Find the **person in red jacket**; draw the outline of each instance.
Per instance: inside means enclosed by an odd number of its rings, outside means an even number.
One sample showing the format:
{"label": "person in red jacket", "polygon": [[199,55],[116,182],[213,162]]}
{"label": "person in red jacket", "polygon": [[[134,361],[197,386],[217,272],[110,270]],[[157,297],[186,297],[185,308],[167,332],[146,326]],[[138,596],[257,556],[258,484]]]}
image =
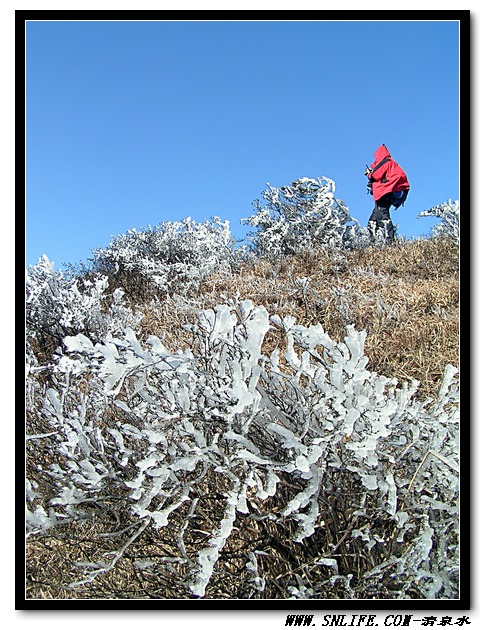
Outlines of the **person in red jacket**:
{"label": "person in red jacket", "polygon": [[410,187],[406,174],[392,157],[385,144],[381,144],[374,154],[375,161],[366,169],[364,174],[368,177],[369,181],[367,185],[371,192],[375,201],[375,205],[368,222],[368,227],[373,241],[378,229],[382,229],[386,243],[392,243],[394,239],[394,227],[391,220],[390,213],[391,206],[397,208],[404,203],[407,197]]}

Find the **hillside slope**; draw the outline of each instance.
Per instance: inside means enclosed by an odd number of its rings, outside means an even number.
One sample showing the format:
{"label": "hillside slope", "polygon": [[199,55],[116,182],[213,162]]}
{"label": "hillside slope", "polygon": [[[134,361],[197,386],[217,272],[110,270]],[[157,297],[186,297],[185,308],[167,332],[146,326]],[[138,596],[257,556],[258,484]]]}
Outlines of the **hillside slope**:
{"label": "hillside slope", "polygon": [[349,323],[367,332],[365,351],[370,360],[371,369],[390,378],[395,377],[400,381],[415,379],[420,380],[422,393],[436,395],[446,364],[459,365],[459,252],[457,244],[446,238],[397,241],[392,247],[371,247],[349,251],[318,248],[276,261],[257,260],[240,268],[237,273],[213,274],[204,281],[199,291],[190,295],[170,296],[155,307],[144,304],[141,327],[146,335],[157,334],[167,340],[173,349],[184,343],[183,325],[194,321],[194,313],[197,309],[213,307],[228,297],[238,297],[266,307],[271,314],[294,316],[300,325],[320,324],[333,340],[341,340]]}
{"label": "hillside slope", "polygon": [[[318,598],[338,599],[457,597],[459,585],[457,502],[458,397],[453,368],[459,364],[459,261],[457,244],[446,238],[433,238],[349,251],[318,248],[272,262],[258,259],[208,274],[196,288],[166,296],[142,286],[137,275],[124,274],[122,286],[129,309],[139,313],[135,330],[94,346],[85,334],[65,338],[66,350],[33,342],[34,361],[27,378],[27,494],[28,498],[27,597],[36,599],[189,598],[243,599]],[[194,326],[201,308],[207,314]],[[111,289],[120,288],[110,276]]]}

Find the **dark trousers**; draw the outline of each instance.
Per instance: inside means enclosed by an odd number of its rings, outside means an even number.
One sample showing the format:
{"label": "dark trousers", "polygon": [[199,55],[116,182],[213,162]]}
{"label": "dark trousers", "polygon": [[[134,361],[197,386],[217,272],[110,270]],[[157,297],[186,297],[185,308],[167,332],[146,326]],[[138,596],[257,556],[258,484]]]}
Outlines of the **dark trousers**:
{"label": "dark trousers", "polygon": [[368,227],[371,236],[371,240],[375,242],[378,230],[382,230],[382,234],[384,238],[385,243],[392,243],[394,239],[394,227],[392,223],[390,215],[391,199],[392,193],[388,193],[376,201],[374,208],[368,221]]}

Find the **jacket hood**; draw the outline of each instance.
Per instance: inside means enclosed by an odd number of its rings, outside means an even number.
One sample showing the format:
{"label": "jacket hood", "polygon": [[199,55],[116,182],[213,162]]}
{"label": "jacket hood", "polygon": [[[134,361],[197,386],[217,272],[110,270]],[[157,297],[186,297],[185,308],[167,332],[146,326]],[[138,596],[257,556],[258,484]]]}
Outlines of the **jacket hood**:
{"label": "jacket hood", "polygon": [[385,158],[390,158],[391,156],[390,152],[389,151],[385,145],[384,144],[380,146],[379,146],[377,150],[375,151],[374,155],[376,162],[379,162]]}

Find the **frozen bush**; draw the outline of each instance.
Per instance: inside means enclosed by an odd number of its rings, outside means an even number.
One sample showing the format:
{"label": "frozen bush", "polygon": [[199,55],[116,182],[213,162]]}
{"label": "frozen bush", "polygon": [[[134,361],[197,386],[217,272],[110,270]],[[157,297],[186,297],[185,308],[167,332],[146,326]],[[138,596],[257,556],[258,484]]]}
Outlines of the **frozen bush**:
{"label": "frozen bush", "polygon": [[369,244],[369,235],[366,228],[361,228],[356,220],[352,218],[345,203],[335,197],[335,183],[330,179],[323,177],[312,179],[304,177],[296,180],[292,184],[277,188],[270,186],[262,193],[264,203],[259,200],[252,202],[257,212],[242,222],[256,228],[256,234],[250,237],[258,255],[271,258],[277,258],[281,256],[300,252],[316,244],[320,244],[330,248],[339,247],[361,247]]}
{"label": "frozen bush", "polygon": [[[200,312],[197,324],[187,327],[194,337],[191,349],[172,352],[154,335],[142,346],[131,328],[98,344],[82,333],[65,338],[66,352],[55,367],[53,385],[46,389],[43,412],[47,431],[41,436],[29,436],[34,459],[36,447],[58,454],[45,472],[43,491],[32,481],[27,483],[27,535],[41,536],[74,522],[95,522],[108,510],[117,514],[119,549],[107,559],[78,565],[79,578],[70,587],[87,583],[111,569],[147,527],[154,532],[168,527],[177,542],[178,553],[168,558],[135,558],[139,566],[156,566],[159,577],[179,565],[186,596],[204,597],[237,520],[242,516],[284,527],[298,545],[317,535],[328,519],[346,514],[345,538],[320,550],[313,563],[321,569],[320,579],[311,584],[303,571],[287,588],[291,597],[324,597],[338,583],[352,597],[455,598],[458,591],[458,388],[455,368],[447,366],[438,400],[417,400],[418,382],[398,386],[396,381],[369,371],[364,350],[365,334],[348,325],[345,341],[336,343],[319,326],[299,326],[293,317],[271,317],[265,308],[244,300]],[[222,511],[214,511],[212,527],[201,543],[192,535],[207,488],[217,487],[223,504]],[[372,569],[352,579],[341,565],[343,540],[351,557],[361,553],[372,558]],[[253,587],[264,595],[265,577],[258,568],[256,547],[248,560]],[[285,348],[266,354],[262,348],[269,332],[285,335]]]}
{"label": "frozen bush", "polygon": [[418,218],[425,217],[435,217],[440,219],[440,222],[432,227],[432,236],[437,237],[450,237],[455,243],[459,243],[459,219],[460,205],[459,200],[454,201],[448,200],[448,201],[437,205],[428,210],[422,211],[418,216]]}
{"label": "frozen bush", "polygon": [[231,234],[228,221],[222,222],[217,216],[199,224],[188,218],[180,222],[162,222],[160,225],[139,231],[134,229],[113,239],[107,248],[94,249],[93,268],[106,274],[115,279],[116,284],[125,288],[129,294],[140,298],[142,288],[149,294],[168,295],[179,292],[195,291],[209,274],[215,271],[231,271],[240,261],[244,254],[244,247],[235,248],[235,242]]}
{"label": "frozen bush", "polygon": [[56,271],[52,262],[44,254],[35,265],[28,268],[26,274],[26,340],[29,347],[27,354],[31,356],[33,343],[37,345],[37,349],[54,349],[62,343],[62,338],[68,334],[83,333],[97,340],[102,339],[109,330],[114,334],[121,332],[126,326],[135,326],[140,317],[124,304],[123,297],[123,289],[117,288],[110,294],[108,290],[108,280],[106,276],[94,274],[90,277],[67,279],[61,271]]}

